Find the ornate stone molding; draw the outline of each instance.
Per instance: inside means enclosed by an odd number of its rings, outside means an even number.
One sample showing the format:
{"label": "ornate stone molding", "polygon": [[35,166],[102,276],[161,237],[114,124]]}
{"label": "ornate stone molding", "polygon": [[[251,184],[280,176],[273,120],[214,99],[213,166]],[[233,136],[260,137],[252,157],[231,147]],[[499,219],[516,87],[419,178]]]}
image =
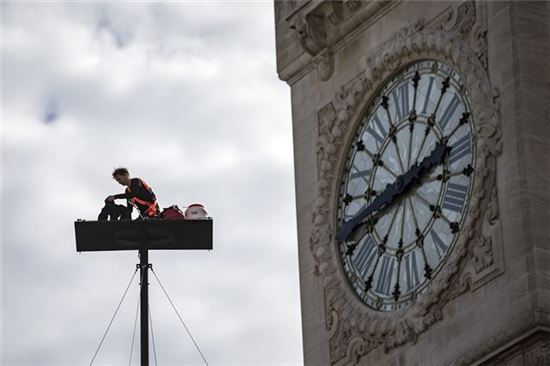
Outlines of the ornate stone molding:
{"label": "ornate stone molding", "polygon": [[323,14],[319,12],[312,12],[304,16],[301,13],[296,16],[290,28],[296,31],[298,38],[303,49],[310,55],[315,55],[325,48],[327,45],[327,37],[325,23],[325,18]]}
{"label": "ornate stone molding", "polygon": [[486,70],[488,67],[487,42],[487,27],[485,13],[485,5],[469,0],[457,6],[451,6],[450,10],[432,21],[430,25],[431,27],[460,35],[471,47]]}
{"label": "ornate stone molding", "polygon": [[294,18],[290,28],[296,31],[301,47],[313,58],[312,63],[317,69],[321,80],[328,80],[331,76],[333,72],[333,66],[334,62],[332,49],[327,41],[327,30],[326,21],[336,22],[339,18],[336,12],[332,13],[327,17],[320,7],[304,16],[303,14],[299,14]]}
{"label": "ornate stone molding", "polygon": [[[460,33],[452,33],[439,29],[424,29],[423,24],[419,22],[403,29],[387,42],[369,52],[364,72],[339,90],[332,101],[320,110],[317,150],[319,175],[317,199],[314,206],[313,229],[310,238],[310,247],[316,263],[316,274],[321,277],[325,291],[328,324],[327,329],[330,335],[331,360],[332,364],[346,364],[381,344],[386,351],[408,342],[415,342],[419,335],[442,318],[441,308],[453,298],[452,294],[462,293],[470,287],[471,277],[464,277],[462,281],[453,281],[468,266],[472,266],[473,243],[483,237],[483,230],[479,218],[488,218],[489,224],[497,219],[490,205],[491,197],[496,197],[495,184],[495,158],[501,152],[498,99],[490,84],[487,73],[475,50]],[[347,145],[354,131],[352,123],[358,120],[360,111],[382,82],[408,63],[425,58],[437,59],[450,65],[464,77],[466,89],[471,99],[476,134],[477,156],[473,196],[463,230],[445,266],[415,303],[406,309],[389,314],[373,311],[360,302],[349,287],[341,270],[333,235],[335,224],[334,210],[338,193],[338,180]],[[477,249],[477,266],[483,272],[490,264],[488,244],[483,241],[481,249]]]}
{"label": "ornate stone molding", "polygon": [[[334,55],[338,50],[348,34],[360,27],[366,27],[375,22],[379,16],[400,2],[393,0],[378,0],[374,1],[354,0],[335,0],[318,2],[298,1],[275,1],[277,23],[282,16],[296,36],[304,53],[294,61],[293,65],[280,71],[280,78],[288,81],[306,72],[310,72],[312,68],[316,69],[321,80],[325,81],[331,79],[334,68]],[[428,27],[458,34],[469,44],[484,67],[488,69],[487,42],[487,25],[485,13],[486,4],[470,0],[462,3],[452,3],[448,11],[431,21]]]}
{"label": "ornate stone molding", "polygon": [[[321,80],[326,81],[332,76],[334,68],[334,55],[337,45],[350,31],[372,19],[384,9],[388,7],[393,2],[386,0],[369,1],[347,0],[321,1],[317,4],[313,3],[309,8],[289,16],[290,29],[294,30],[301,47],[311,58],[306,62],[316,68]],[[301,65],[301,69],[307,65]],[[356,17],[359,12],[361,16]]]}
{"label": "ornate stone molding", "polygon": [[487,203],[481,224],[480,236],[473,238],[465,267],[461,272],[460,276],[457,280],[453,290],[450,294],[450,299],[454,299],[469,290],[475,290],[498,276],[504,272],[504,263],[501,243],[502,241],[502,231],[501,222],[499,218],[498,199],[496,187],[494,183]]}
{"label": "ornate stone molding", "polygon": [[484,217],[482,225],[482,237],[473,247],[473,267],[476,274],[480,274],[480,273],[494,264],[495,227],[498,221],[499,214],[498,209],[498,200],[495,186],[493,188]]}

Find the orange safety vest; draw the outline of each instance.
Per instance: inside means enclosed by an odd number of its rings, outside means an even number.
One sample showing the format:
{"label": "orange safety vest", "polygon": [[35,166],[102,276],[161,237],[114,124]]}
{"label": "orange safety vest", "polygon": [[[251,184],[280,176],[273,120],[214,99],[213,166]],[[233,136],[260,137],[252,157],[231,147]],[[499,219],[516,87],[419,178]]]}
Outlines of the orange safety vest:
{"label": "orange safety vest", "polygon": [[[147,207],[145,214],[149,217],[156,216],[158,213],[158,206],[156,202],[156,198],[150,186],[141,179],[137,178],[145,188],[146,189],[152,194],[154,198],[153,202],[149,202],[141,199],[137,197],[133,197],[129,200],[133,203],[132,204],[138,207],[137,204]],[[130,186],[125,189],[129,192],[131,192]]]}

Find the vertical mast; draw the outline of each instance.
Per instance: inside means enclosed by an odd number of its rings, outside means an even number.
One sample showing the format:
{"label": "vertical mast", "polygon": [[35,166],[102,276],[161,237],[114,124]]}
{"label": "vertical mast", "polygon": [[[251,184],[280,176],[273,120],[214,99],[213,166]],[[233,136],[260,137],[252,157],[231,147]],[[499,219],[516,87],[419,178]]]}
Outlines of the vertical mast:
{"label": "vertical mast", "polygon": [[141,366],[149,366],[149,348],[148,325],[149,325],[148,312],[148,250],[146,249],[139,250],[140,266],[141,289],[140,290],[140,307],[141,313],[140,317],[141,335],[140,341],[141,347]]}

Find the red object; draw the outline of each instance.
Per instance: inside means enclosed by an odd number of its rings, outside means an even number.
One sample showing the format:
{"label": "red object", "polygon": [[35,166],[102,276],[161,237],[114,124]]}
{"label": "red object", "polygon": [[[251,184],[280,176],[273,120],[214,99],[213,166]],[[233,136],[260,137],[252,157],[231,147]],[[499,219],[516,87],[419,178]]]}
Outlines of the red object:
{"label": "red object", "polygon": [[178,207],[177,205],[173,205],[167,208],[164,208],[160,215],[161,218],[164,219],[181,220],[185,219],[184,214]]}

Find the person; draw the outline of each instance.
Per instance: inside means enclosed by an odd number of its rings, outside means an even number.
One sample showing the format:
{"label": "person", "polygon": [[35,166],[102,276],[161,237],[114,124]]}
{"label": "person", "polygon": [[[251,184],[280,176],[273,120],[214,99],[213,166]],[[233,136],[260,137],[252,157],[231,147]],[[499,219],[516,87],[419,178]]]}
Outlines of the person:
{"label": "person", "polygon": [[[154,218],[158,216],[159,212],[159,207],[154,193],[150,186],[140,178],[130,178],[130,174],[126,168],[121,167],[114,170],[112,174],[113,178],[120,184],[126,187],[125,193],[110,195],[105,199],[105,204],[97,220],[107,220],[108,216],[111,220],[126,219],[131,219],[132,207],[136,207],[140,213],[140,217],[145,218]],[[118,205],[113,202],[117,199],[127,199],[128,206]]]}

